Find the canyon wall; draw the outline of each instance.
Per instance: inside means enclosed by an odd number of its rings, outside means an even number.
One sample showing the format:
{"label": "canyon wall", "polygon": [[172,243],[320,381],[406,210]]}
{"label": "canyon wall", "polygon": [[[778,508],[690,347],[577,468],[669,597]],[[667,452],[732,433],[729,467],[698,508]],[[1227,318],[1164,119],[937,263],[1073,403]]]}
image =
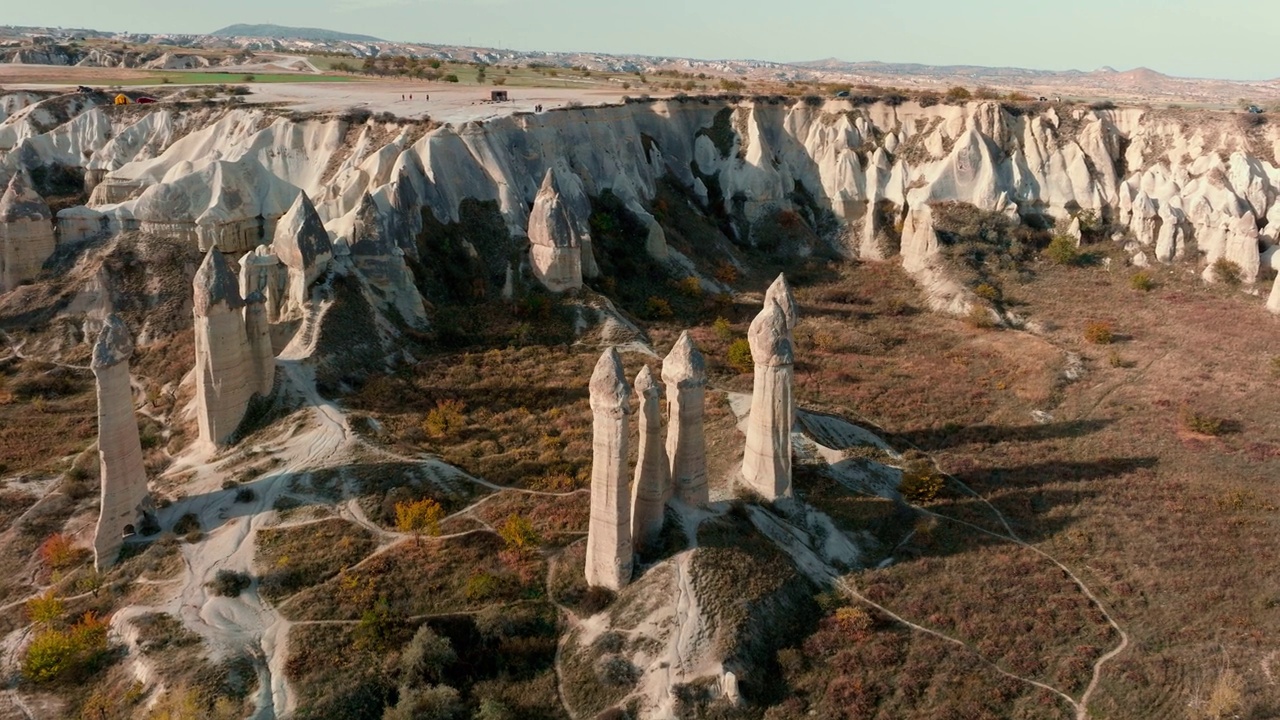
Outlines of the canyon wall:
{"label": "canyon wall", "polygon": [[[894,259],[919,276],[935,308],[959,312],[968,309],[968,292],[941,272],[930,207],[952,200],[1037,223],[1055,219],[1062,230],[1091,210],[1115,223],[1116,237],[1137,264],[1186,260],[1207,267],[1220,257],[1236,263],[1249,283],[1273,263],[1280,222],[1279,126],[1236,114],[1135,108],[1096,110],[1083,106],[1006,107],[994,102],[923,106],[917,103],[855,105],[844,99],[816,101],[684,99],[514,115],[455,127],[372,121],[354,125],[337,118],[290,119],[260,108],[157,109],[145,114],[114,113],[66,96],[33,101],[0,122],[0,183],[21,168],[71,164],[84,170],[93,192],[85,206],[62,209],[57,218],[62,241],[130,229],[152,230],[239,255],[272,240],[275,225],[303,190],[334,241],[355,243],[361,205],[371,203],[404,253],[413,258],[425,208],[441,223],[458,222],[460,205],[467,199],[496,202],[512,236],[529,237],[531,214],[550,176],[565,198],[553,224],[534,216],[538,249],[582,253],[581,274],[593,274],[580,194],[597,196],[608,190],[652,230],[647,250],[663,258],[669,250],[648,208],[663,177],[689,189],[707,211],[732,220],[727,226],[740,243],[753,243],[752,226],[778,212],[792,211],[820,226],[820,216],[837,220],[828,238],[838,252],[868,259]],[[574,285],[579,271],[573,266],[559,286]]]}

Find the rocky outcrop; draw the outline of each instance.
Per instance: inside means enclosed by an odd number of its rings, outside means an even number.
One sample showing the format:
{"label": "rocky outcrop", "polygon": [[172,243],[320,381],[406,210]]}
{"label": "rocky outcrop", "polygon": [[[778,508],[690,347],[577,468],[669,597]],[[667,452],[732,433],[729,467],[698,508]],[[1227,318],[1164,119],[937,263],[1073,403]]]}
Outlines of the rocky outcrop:
{"label": "rocky outcrop", "polygon": [[221,446],[231,439],[244,417],[250,398],[261,385],[245,325],[243,312],[244,306],[235,277],[219,251],[210,248],[193,281],[193,301],[195,348],[196,413],[201,441]]}
{"label": "rocky outcrop", "polygon": [[662,386],[655,379],[648,365],[642,368],[635,381],[635,387],[638,403],[639,437],[638,444],[638,462],[635,470],[632,492],[632,517],[631,528],[633,540],[637,547],[651,546],[657,539],[663,523],[666,504],[671,495],[670,467],[661,435],[661,406]]}
{"label": "rocky outcrop", "polygon": [[14,174],[0,200],[0,293],[6,292],[36,277],[46,260],[52,255],[56,244],[51,212],[43,200],[32,188],[23,171]]}
{"label": "rocky outcrop", "polygon": [[661,377],[667,387],[668,419],[666,451],[671,467],[670,476],[675,496],[684,502],[693,505],[705,505],[709,499],[706,471],[706,454],[703,419],[707,377],[704,358],[686,331],[682,333],[663,362]]}
{"label": "rocky outcrop", "polygon": [[617,351],[611,348],[604,352],[596,366],[590,381],[590,400],[593,416],[593,458],[591,482],[591,503],[587,543],[585,573],[588,584],[618,590],[630,582],[633,564],[630,497],[627,474],[628,452],[628,419],[631,413],[630,390]]}
{"label": "rocky outcrop", "polygon": [[746,432],[746,445],[742,468],[743,479],[747,486],[768,500],[791,496],[791,430],[794,411],[792,393],[793,371],[793,348],[787,327],[785,310],[775,301],[770,300],[752,322],[748,337],[755,369],[751,409]]}
{"label": "rocky outcrop", "polygon": [[366,282],[377,291],[387,305],[396,309],[402,318],[412,325],[422,326],[427,323],[426,313],[422,298],[405,258],[405,251],[398,246],[387,229],[384,215],[373,197],[365,194],[356,217],[353,242],[350,247],[350,258]]}
{"label": "rocky outcrop", "polygon": [[271,250],[287,270],[286,290],[282,315],[289,318],[300,317],[306,307],[311,286],[326,272],[333,255],[332,243],[314,206],[305,193],[299,193],[293,204],[277,224]]}
{"label": "rocky outcrop", "polygon": [[585,219],[577,216],[581,209],[574,207],[570,201],[562,197],[557,169],[553,168],[547,170],[531,211],[528,226],[531,265],[535,277],[548,289],[555,292],[581,288],[583,283],[583,256],[584,232]]}
{"label": "rocky outcrop", "polygon": [[114,563],[125,537],[136,533],[149,507],[147,481],[134,406],[129,371],[129,361],[133,351],[133,341],[127,328],[121,319],[113,313],[105,322],[93,350],[91,367],[96,379],[99,435],[98,440],[101,485],[100,512],[94,535],[93,545],[96,567],[100,572]]}
{"label": "rocky outcrop", "polygon": [[1269,311],[1274,314],[1280,315],[1280,274],[1278,274],[1273,283],[1267,302],[1266,306]]}

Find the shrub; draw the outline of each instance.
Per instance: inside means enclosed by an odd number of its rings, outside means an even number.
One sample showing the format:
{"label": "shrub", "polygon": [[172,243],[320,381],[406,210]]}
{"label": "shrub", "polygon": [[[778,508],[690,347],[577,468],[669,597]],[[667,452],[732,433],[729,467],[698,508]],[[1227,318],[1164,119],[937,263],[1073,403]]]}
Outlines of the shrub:
{"label": "shrub", "polygon": [[1139,270],[1131,275],[1130,280],[1130,285],[1132,289],[1144,292],[1148,292],[1154,289],[1155,285],[1154,280],[1149,272],[1145,270]]}
{"label": "shrub", "polygon": [[445,515],[443,508],[438,502],[430,498],[424,498],[419,500],[399,502],[395,504],[396,527],[400,532],[413,533],[416,542],[420,542],[421,535],[425,533],[430,536],[436,536],[440,534],[440,523]]}
{"label": "shrub", "polygon": [[383,720],[452,720],[462,717],[463,706],[455,689],[446,685],[435,685],[425,688],[417,688],[401,687],[399,700],[395,706],[386,709],[382,716]]}
{"label": "shrub", "polygon": [[41,626],[50,627],[61,618],[64,611],[64,605],[61,599],[57,597],[52,589],[41,595],[31,598],[25,603],[26,616],[34,623]]}
{"label": "shrub", "polygon": [[236,490],[234,498],[235,503],[246,503],[253,502],[257,496],[255,490],[249,487],[241,487]]}
{"label": "shrub", "polygon": [[451,73],[445,75],[441,78],[444,82],[457,83],[459,82],[459,77],[455,74]]}
{"label": "shrub", "polygon": [[1091,344],[1102,345],[1111,344],[1114,340],[1113,327],[1109,322],[1101,321],[1095,321],[1087,324],[1084,331],[1084,339]]}
{"label": "shrub", "polygon": [[54,533],[45,539],[41,544],[38,550],[38,554],[46,566],[53,570],[62,570],[74,563],[77,555],[71,539],[68,535],[61,533]]}
{"label": "shrub", "polygon": [[217,572],[213,581],[206,584],[216,595],[227,597],[237,597],[252,584],[251,578],[247,573],[223,569]]}
{"label": "shrub", "polygon": [[974,293],[979,297],[993,302],[999,299],[1001,294],[999,289],[989,283],[984,282],[974,288]]}
{"label": "shrub", "polygon": [[439,400],[436,407],[429,411],[423,423],[423,429],[430,437],[438,439],[444,438],[455,432],[463,426],[465,405],[461,401],[453,399]]}
{"label": "shrub", "polygon": [[1182,426],[1188,431],[1202,435],[1217,436],[1223,434],[1226,428],[1226,421],[1220,418],[1200,413],[1184,407],[1181,412],[1180,417]]}
{"label": "shrub", "polygon": [[242,82],[250,83],[255,82],[256,78],[253,74],[247,74],[242,77]]}
{"label": "shrub", "polygon": [[990,329],[996,327],[996,321],[993,317],[992,310],[984,304],[980,303],[973,303],[965,319],[970,326],[979,329]]}
{"label": "shrub", "polygon": [[457,661],[457,655],[448,639],[440,636],[429,625],[421,625],[400,656],[401,683],[422,684],[440,681],[446,668]]}
{"label": "shrub", "polygon": [[1243,274],[1242,270],[1238,264],[1224,257],[1220,257],[1212,264],[1212,273],[1215,280],[1229,287],[1237,287],[1241,285],[1243,280]]}
{"label": "shrub", "polygon": [[727,353],[727,361],[730,367],[740,373],[744,373],[751,372],[754,367],[749,340],[741,338],[732,343],[729,347]]}
{"label": "shrub", "polygon": [[509,550],[530,550],[535,548],[540,541],[538,536],[529,520],[518,514],[510,514],[499,530],[499,534]]}
{"label": "shrub", "polygon": [[732,264],[726,261],[721,261],[716,267],[713,274],[716,279],[720,282],[727,285],[731,285],[739,280],[739,273],[736,267]]}
{"label": "shrub", "polygon": [[966,88],[959,86],[953,86],[945,93],[945,99],[950,102],[966,101],[972,98],[971,92]]}
{"label": "shrub", "polygon": [[1067,235],[1054,235],[1045,251],[1048,258],[1057,265],[1074,265],[1080,260],[1080,253],[1075,239]]}
{"label": "shrub", "polygon": [[468,577],[464,587],[464,595],[470,601],[483,601],[492,596],[497,590],[497,578],[492,574],[485,572],[477,572]]}
{"label": "shrub", "polygon": [[732,340],[733,332],[731,324],[725,317],[717,317],[712,326],[713,330],[718,338],[724,341]]}
{"label": "shrub", "polygon": [[646,300],[645,311],[645,315],[650,319],[665,319],[673,317],[674,313],[670,304],[666,299],[655,296],[651,296]]}
{"label": "shrub", "polygon": [[901,494],[908,502],[917,503],[929,502],[936,498],[945,485],[945,480],[927,459],[920,459],[909,463],[903,468],[900,489]]}
{"label": "shrub", "polygon": [[95,670],[106,652],[108,623],[91,613],[87,613],[68,630],[45,629],[37,633],[25,651],[22,662],[22,674],[27,680],[38,683],[75,679]]}
{"label": "shrub", "polygon": [[201,530],[198,516],[194,513],[189,512],[180,517],[173,527],[173,532],[177,535],[188,535],[192,533],[196,533]]}
{"label": "shrub", "polygon": [[677,284],[680,293],[688,297],[697,299],[702,297],[703,291],[700,280],[695,276],[691,276],[680,280]]}

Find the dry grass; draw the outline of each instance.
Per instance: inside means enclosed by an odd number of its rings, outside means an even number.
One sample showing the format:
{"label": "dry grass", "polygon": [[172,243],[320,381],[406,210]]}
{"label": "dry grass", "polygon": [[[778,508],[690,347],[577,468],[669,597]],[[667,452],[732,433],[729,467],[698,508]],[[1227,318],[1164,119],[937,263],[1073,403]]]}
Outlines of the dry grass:
{"label": "dry grass", "polygon": [[266,528],[259,531],[257,536],[255,561],[260,572],[259,589],[263,596],[275,602],[293,593],[324,581],[368,555],[374,548],[373,538],[364,529],[340,519],[330,519],[294,527]]}

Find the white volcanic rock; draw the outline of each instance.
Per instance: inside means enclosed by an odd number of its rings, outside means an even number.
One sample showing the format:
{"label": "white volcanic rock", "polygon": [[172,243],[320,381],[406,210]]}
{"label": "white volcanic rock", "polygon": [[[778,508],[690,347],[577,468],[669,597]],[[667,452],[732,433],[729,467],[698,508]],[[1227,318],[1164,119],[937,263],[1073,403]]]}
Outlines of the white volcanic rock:
{"label": "white volcanic rock", "polygon": [[333,255],[333,247],[329,236],[312,203],[305,193],[299,193],[293,204],[277,224],[271,250],[287,269],[286,290],[282,314],[287,317],[300,317],[307,303],[310,288],[327,270]]}
{"label": "white volcanic rock", "polygon": [[583,279],[581,236],[579,222],[572,216],[569,203],[562,200],[554,170],[548,168],[529,217],[528,231],[532,269],[535,276],[547,289],[556,292],[581,288]]}
{"label": "white volcanic rock", "polygon": [[589,585],[618,590],[630,582],[633,564],[630,497],[627,473],[629,443],[628,426],[631,389],[626,381],[621,361],[615,349],[610,348],[601,355],[590,381],[590,402],[593,414],[593,452],[590,517],[587,542],[585,575]]}
{"label": "white volcanic rock", "polygon": [[113,314],[106,320],[94,347],[91,364],[97,385],[100,474],[101,479],[100,512],[94,535],[95,567],[100,571],[114,564],[125,536],[134,534],[149,505],[147,482],[133,400],[128,363],[133,351],[133,343],[129,331],[120,318]]}
{"label": "white volcanic rock", "polygon": [[707,480],[704,422],[705,390],[707,379],[705,360],[686,331],[681,333],[672,349],[663,361],[661,376],[665,384],[668,404],[668,419],[666,452],[670,465],[670,476],[674,495],[684,502],[694,506],[705,505],[709,499]]}
{"label": "white volcanic rock", "polygon": [[793,349],[786,323],[785,313],[776,301],[770,300],[752,322],[748,336],[755,368],[751,410],[746,432],[746,444],[742,468],[744,483],[768,501],[791,495],[791,430],[794,413],[792,393],[793,371]]}
{"label": "white volcanic rock", "polygon": [[405,253],[388,234],[382,212],[371,195],[365,195],[357,212],[353,242],[350,248],[350,258],[370,285],[378,289],[387,304],[393,306],[408,323],[418,326],[427,325],[426,310],[420,293],[405,259]]}
{"label": "white volcanic rock", "polygon": [[244,316],[246,333],[257,382],[255,393],[264,397],[271,395],[274,386],[275,368],[275,358],[270,335],[270,326],[265,305],[266,301],[260,292],[254,291],[245,298]]}
{"label": "white volcanic rock", "polygon": [[242,256],[240,260],[239,289],[242,298],[246,299],[255,292],[262,296],[269,322],[277,322],[280,312],[283,289],[287,276],[281,267],[279,260],[266,245],[260,246]]}
{"label": "white volcanic rock", "polygon": [[52,254],[56,245],[50,210],[43,200],[31,187],[24,172],[14,174],[0,200],[0,293],[6,292],[37,276],[44,263]]}
{"label": "white volcanic rock", "polygon": [[249,401],[259,384],[242,312],[244,305],[234,276],[220,253],[210,248],[193,281],[193,304],[195,344],[196,413],[201,441],[221,446],[229,441],[242,421]]}
{"label": "white volcanic rock", "polygon": [[780,273],[773,283],[768,288],[765,294],[765,306],[772,300],[777,303],[783,311],[788,332],[793,333],[798,320],[798,306],[793,293],[783,273]]}
{"label": "white volcanic rock", "polygon": [[662,385],[656,381],[648,365],[642,368],[635,381],[635,389],[638,401],[639,434],[638,461],[635,471],[632,492],[632,512],[631,531],[636,547],[645,547],[655,542],[662,527],[666,504],[671,495],[670,467],[661,435],[661,407]]}

